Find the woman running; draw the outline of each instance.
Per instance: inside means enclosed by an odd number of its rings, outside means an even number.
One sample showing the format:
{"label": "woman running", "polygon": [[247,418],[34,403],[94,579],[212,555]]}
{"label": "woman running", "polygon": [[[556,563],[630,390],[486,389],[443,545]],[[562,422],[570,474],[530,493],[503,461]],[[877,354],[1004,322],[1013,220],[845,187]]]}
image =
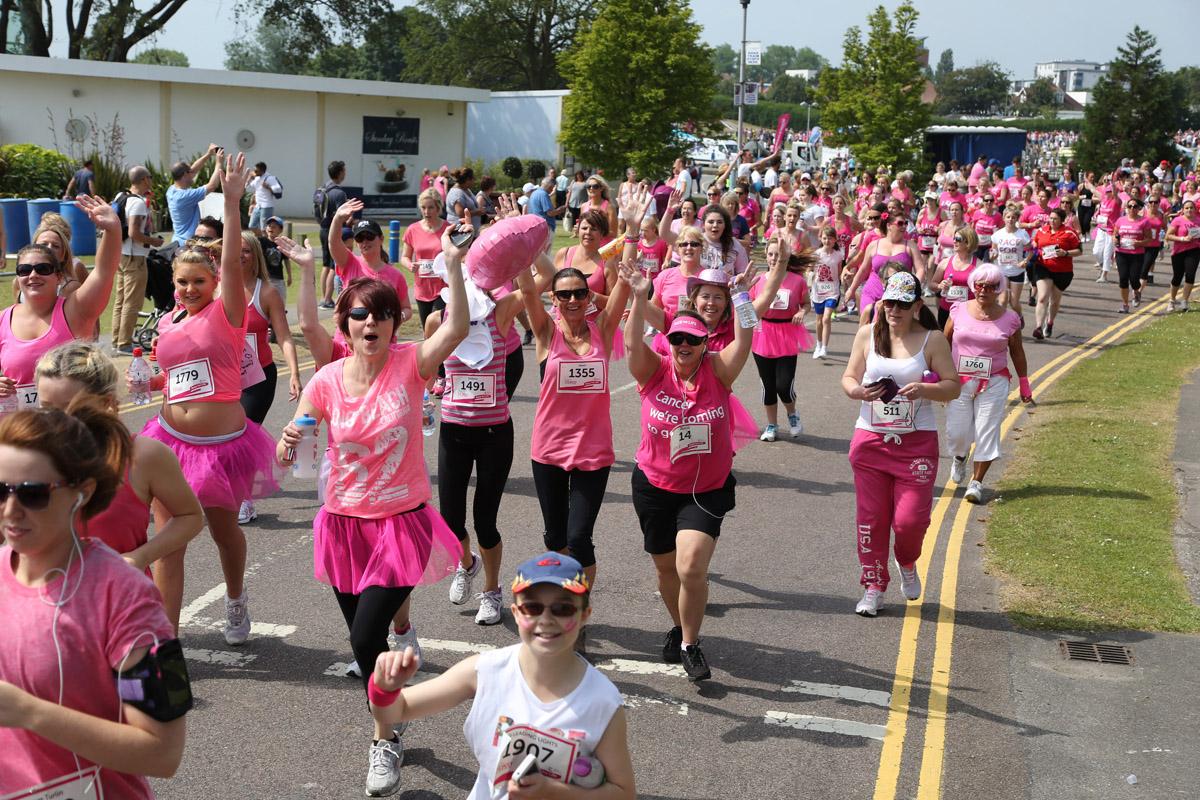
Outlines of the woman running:
{"label": "woman running", "polygon": [[[1197,267],[1200,262],[1200,217],[1195,200],[1185,200],[1182,205],[1182,212],[1173,219],[1168,227],[1166,237],[1167,241],[1172,243],[1172,275],[1168,311],[1180,310],[1186,313],[1189,309],[1189,300],[1195,284]],[[1182,299],[1177,307],[1176,299],[1182,285]]]}
{"label": "woman running", "polygon": [[[748,255],[740,243],[734,238],[731,219],[727,211],[717,203],[708,205],[703,211],[702,228],[706,245],[699,257],[704,269],[720,269],[732,276],[738,275],[745,271],[749,263]],[[674,245],[681,234],[673,231],[667,221],[672,219],[682,200],[676,190],[669,198],[667,211],[660,225],[660,236],[667,241],[669,245]]]}
{"label": "woman running", "polygon": [[977,236],[973,228],[968,225],[964,225],[953,233],[954,252],[945,258],[934,273],[931,283],[936,286],[940,294],[937,321],[939,329],[943,329],[949,317],[951,305],[973,299],[973,293],[969,276],[978,265],[979,261],[975,254],[979,250]]}
{"label": "woman running", "polygon": [[1113,237],[1120,292],[1123,305],[1118,309],[1119,313],[1130,313],[1130,289],[1133,293],[1133,308],[1141,305],[1141,278],[1145,248],[1157,243],[1151,235],[1150,223],[1142,213],[1143,202],[1131,196],[1124,204],[1124,214],[1113,223]]}
{"label": "woman running", "polygon": [[888,553],[890,534],[895,533],[895,562],[900,573],[902,594],[910,601],[920,598],[921,586],[916,566],[930,518],[938,465],[938,444],[933,402],[948,402],[959,396],[960,384],[945,337],[938,331],[932,314],[920,300],[919,284],[910,273],[896,273],[888,281],[883,296],[884,313],[877,315],[873,324],[858,329],[841,385],[849,399],[862,401],[848,455],[855,476],[857,545],[864,594],[854,610],[862,616],[876,617],[889,582]]}
{"label": "woman running", "polygon": [[1143,285],[1154,285],[1154,267],[1165,243],[1164,237],[1166,223],[1162,209],[1157,199],[1153,196],[1145,202],[1145,217],[1149,225],[1149,235],[1154,244],[1145,246],[1141,277]]}
{"label": "woman running", "polygon": [[786,408],[790,437],[795,438],[802,434],[803,428],[797,409],[794,381],[799,351],[812,345],[812,338],[804,326],[805,316],[809,303],[809,289],[803,273],[814,264],[814,259],[802,253],[791,253],[781,238],[768,242],[766,258],[770,271],[757,279],[748,293],[761,324],[754,328],[751,348],[762,386],[766,426],[759,437],[761,441],[771,442],[776,440],[778,417],[778,402],[782,402]]}
{"label": "woman running", "polygon": [[941,220],[937,194],[927,193],[924,196],[924,204],[916,219],[916,229],[918,250],[927,261],[933,259]]}
{"label": "woman running", "polygon": [[975,255],[978,260],[985,261],[989,260],[993,234],[1004,227],[1003,215],[997,210],[994,197],[989,193],[981,195],[981,207],[973,212],[970,217],[970,223],[977,235],[978,245]]}
{"label": "woman running", "polygon": [[59,257],[46,244],[30,244],[20,249],[17,254],[15,282],[23,301],[6,309],[0,318],[0,398],[16,395],[20,408],[36,407],[35,367],[40,357],[56,346],[73,341],[81,335],[90,336],[108,303],[121,254],[121,224],[112,206],[97,198],[80,195],[77,202],[103,235],[99,243],[94,270],[75,291],[62,296],[59,289],[71,278]]}
{"label": "woman running", "polygon": [[945,260],[947,256],[955,251],[954,235],[959,229],[968,224],[965,215],[965,206],[961,203],[952,203],[944,206],[946,221],[942,223],[939,229],[937,243],[937,254],[935,262],[939,264]]}
{"label": "woman running", "polygon": [[[163,373],[152,381],[153,388],[166,390],[159,415],[148,420],[140,435],[164,443],[176,454],[186,479],[202,505],[213,540],[217,545],[226,587],[224,640],[230,645],[244,644],[250,632],[251,622],[244,584],[247,551],[246,539],[236,520],[241,501],[269,496],[279,488],[274,477],[271,439],[254,421],[248,421],[241,401],[241,368],[246,347],[247,305],[241,259],[240,201],[251,173],[245,166],[245,154],[229,155],[221,179],[225,210],[220,272],[212,264],[207,251],[188,247],[177,253],[172,268],[177,297],[182,308],[161,322],[155,348]],[[168,569],[182,569],[182,550],[163,560]]]}
{"label": "woman running", "polygon": [[1100,196],[1093,223],[1094,231],[1093,253],[1096,258],[1100,273],[1095,282],[1102,283],[1107,281],[1109,271],[1114,261],[1115,251],[1114,228],[1116,220],[1121,216],[1122,200],[1117,195],[1116,187],[1109,177],[1106,175],[1100,188]]}
{"label": "woman running", "polygon": [[[0,550],[0,717],[0,745],[4,766],[0,771],[0,792],[6,797],[111,797],[149,800],[155,797],[144,776],[171,777],[181,763],[186,735],[183,716],[192,705],[183,654],[153,583],[109,548],[83,536],[77,520],[92,522],[114,499],[132,447],[123,423],[96,402],[75,402],[71,416],[57,409],[21,411],[0,419],[0,512],[6,543]],[[167,701],[164,706],[146,700],[161,694]]]}
{"label": "woman running", "polygon": [[907,219],[884,210],[880,216],[880,233],[884,235],[864,250],[862,263],[847,293],[851,297],[859,284],[864,286],[859,305],[859,325],[866,325],[869,321],[869,314],[878,300],[882,298],[883,284],[882,267],[889,261],[900,261],[910,268],[919,281],[924,277],[926,265],[917,248],[916,242],[907,237]]}
{"label": "woman running", "polygon": [[449,223],[441,219],[442,206],[441,197],[436,191],[427,190],[418,197],[418,209],[421,216],[417,223],[407,225],[402,238],[403,245],[400,265],[412,275],[413,294],[416,301],[420,323],[423,330],[426,320],[433,311],[444,309],[445,303],[438,294],[446,284],[433,270],[434,261],[441,252],[441,241],[442,235]]}
{"label": "woman running", "polygon": [[[184,548],[204,527],[203,509],[184,477],[177,458],[164,444],[144,437],[134,436],[130,461],[115,496],[109,506],[86,523],[87,535],[103,541],[119,553],[136,569],[145,570],[154,565],[153,577],[162,597],[167,615],[177,632],[183,594],[182,565],[167,566],[168,557],[178,553],[181,562]],[[54,348],[39,360],[36,371],[39,405],[64,410],[78,397],[94,398],[115,415],[118,407],[118,371],[112,361],[94,343],[74,342]],[[158,530],[151,540],[148,536],[152,502],[158,518]]]}
{"label": "woman running", "polygon": [[[1015,207],[1009,205],[1003,212],[1004,227],[993,234],[990,260],[999,266],[1008,285],[1007,305],[1021,316],[1021,329],[1025,328],[1022,300],[1022,286],[1025,282],[1026,272],[1033,257],[1032,241],[1028,232],[1017,227],[1019,213]],[[1040,334],[1034,333],[1035,338]]]}
{"label": "woman running", "polygon": [[1034,234],[1032,244],[1036,254],[1033,268],[1037,289],[1037,302],[1033,335],[1035,339],[1047,338],[1052,335],[1054,321],[1061,303],[1062,294],[1073,280],[1073,258],[1082,254],[1081,244],[1075,232],[1065,226],[1065,211],[1061,208],[1052,210],[1049,224]]}
{"label": "woman running", "polygon": [[[452,572],[460,549],[456,538],[438,513],[427,505],[432,492],[422,449],[422,400],[425,384],[469,332],[468,314],[454,315],[454,309],[467,309],[461,266],[463,251],[448,241],[451,230],[468,229],[465,221],[443,235],[451,317],[433,336],[418,343],[395,343],[400,298],[387,284],[369,278],[352,281],[338,298],[337,321],[352,354],[321,369],[307,385],[297,413],[327,423],[331,465],[322,507],[314,520],[314,577],[332,587],[347,626],[356,661],[363,676],[371,676],[378,654],[388,651],[388,629],[415,586],[441,580]],[[403,751],[398,733],[376,721],[366,782],[367,795],[378,796],[394,792]],[[280,463],[290,463],[303,439],[294,421],[285,428],[275,454]]]}
{"label": "woman running", "polygon": [[967,458],[974,444],[972,475],[964,494],[968,503],[982,503],[982,482],[991,464],[1000,454],[1001,430],[1012,376],[1008,361],[1017,374],[1022,402],[1032,401],[1018,312],[1004,307],[1005,279],[998,266],[985,263],[972,272],[970,277],[975,298],[953,306],[945,331],[963,390],[947,407],[946,422],[948,451],[952,458],[950,480],[961,486],[967,476]]}
{"label": "woman running", "polygon": [[815,262],[812,269],[812,308],[817,321],[817,339],[813,354],[813,359],[822,359],[826,357],[832,329],[832,321],[839,302],[841,266],[844,260],[844,252],[839,246],[837,233],[832,227],[827,225],[821,231],[821,246],[814,254]]}

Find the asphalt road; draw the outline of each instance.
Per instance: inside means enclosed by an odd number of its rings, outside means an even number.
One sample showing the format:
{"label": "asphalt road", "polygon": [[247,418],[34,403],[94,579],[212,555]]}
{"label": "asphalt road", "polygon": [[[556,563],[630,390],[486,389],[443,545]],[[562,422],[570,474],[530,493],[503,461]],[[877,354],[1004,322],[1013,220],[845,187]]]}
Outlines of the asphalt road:
{"label": "asphalt road", "polygon": [[[626,697],[638,793],[644,798],[858,798],[937,797],[939,780],[947,798],[986,795],[995,800],[1030,796],[1029,730],[1013,700],[1007,653],[961,649],[951,663],[943,650],[963,626],[1003,631],[1008,624],[990,603],[975,543],[984,509],[970,515],[964,556],[945,557],[962,490],[925,539],[933,550],[924,597],[907,616],[896,584],[880,617],[868,621],[852,613],[860,592],[854,542],[854,493],[847,449],[857,408],[839,389],[854,325],[837,321],[827,360],[802,357],[796,383],[805,431],[799,439],[749,445],[736,457],[737,509],[729,515],[712,564],[710,604],[702,635],[714,678],[694,686],[657,654],[669,620],[655,593],[654,575],[631,506],[629,479],[637,442],[638,398],[623,362],[612,367],[616,461],[596,533],[599,573],[588,632],[589,653]],[[259,520],[247,528],[253,637],[243,648],[226,647],[221,634],[223,585],[215,548],[205,532],[188,549],[183,635],[196,698],[184,760],[175,779],[153,782],[161,798],[361,798],[371,727],[360,685],[340,675],[340,663],[351,659],[344,625],[330,590],[312,578],[311,523],[317,507],[312,486],[289,479],[280,495],[259,503]],[[413,724],[407,735],[401,798],[465,797],[477,768],[461,733],[467,707]],[[472,651],[516,642],[513,620],[488,628],[474,625],[475,605],[450,606],[446,582],[416,590],[413,619],[424,647],[426,673],[440,673]],[[536,393],[534,351],[525,349],[526,373],[512,406],[519,444],[499,523],[506,549],[503,586],[518,562],[542,549],[540,517],[527,456]],[[1067,353],[1119,320],[1115,285],[1096,286],[1090,258],[1082,258],[1050,342],[1025,341],[1032,371]],[[952,620],[956,588],[943,596],[945,565],[987,609]],[[751,365],[738,382],[738,396],[760,420],[758,380]],[[292,415],[283,380],[266,427],[274,435]],[[431,472],[436,469],[436,437],[424,442]],[[142,409],[126,414],[136,431],[151,412]],[[936,498],[948,478],[948,463],[942,459]],[[1147,290],[1148,301],[1164,292],[1160,285]]]}

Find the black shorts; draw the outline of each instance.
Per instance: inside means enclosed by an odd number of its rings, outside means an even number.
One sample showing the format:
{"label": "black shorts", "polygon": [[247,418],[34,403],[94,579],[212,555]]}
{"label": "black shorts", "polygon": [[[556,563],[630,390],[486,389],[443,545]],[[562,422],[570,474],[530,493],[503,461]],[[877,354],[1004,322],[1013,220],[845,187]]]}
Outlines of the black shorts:
{"label": "black shorts", "polygon": [[1020,284],[1024,284],[1026,279],[1026,275],[1024,271],[1015,275],[1009,275],[1005,274],[1006,280],[1010,283]]}
{"label": "black shorts", "polygon": [[1066,290],[1073,280],[1073,272],[1054,272],[1047,269],[1044,265],[1039,262],[1033,268],[1035,281],[1047,280],[1051,280],[1055,286],[1060,292]]}
{"label": "black shorts", "polygon": [[321,228],[319,234],[320,242],[322,250],[323,267],[326,269],[334,269],[335,265],[334,260],[329,249],[328,239],[329,235],[329,228]]}
{"label": "black shorts", "polygon": [[660,555],[672,552],[676,549],[676,535],[681,530],[698,530],[716,539],[720,536],[723,517],[735,507],[735,492],[736,480],[731,472],[723,487],[698,494],[669,492],[652,485],[640,467],[635,467],[632,477],[632,500],[644,536],[644,550],[651,555]]}

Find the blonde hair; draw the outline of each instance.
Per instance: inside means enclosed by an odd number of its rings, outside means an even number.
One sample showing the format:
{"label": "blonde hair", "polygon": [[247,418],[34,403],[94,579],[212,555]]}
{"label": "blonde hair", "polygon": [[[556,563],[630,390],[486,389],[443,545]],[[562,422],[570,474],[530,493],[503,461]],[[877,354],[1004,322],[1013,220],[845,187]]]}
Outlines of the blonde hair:
{"label": "blonde hair", "polygon": [[419,209],[421,202],[427,200],[433,202],[440,211],[444,206],[441,194],[435,189],[431,187],[425,190],[418,195],[417,202]]}
{"label": "blonde hair", "polygon": [[178,250],[172,262],[172,273],[181,265],[200,265],[206,268],[215,278],[218,274],[217,264],[221,256],[221,241],[206,243],[189,241],[185,246]]}
{"label": "blonde hair", "polygon": [[242,230],[241,235],[244,243],[250,247],[253,264],[254,277],[263,281],[269,281],[269,274],[267,270],[264,256],[261,245],[256,234],[247,230]]}
{"label": "blonde hair", "polygon": [[42,216],[33,236],[33,241],[36,242],[38,237],[47,232],[56,234],[62,243],[63,251],[63,256],[61,260],[61,267],[64,272],[70,269],[74,261],[73,252],[71,246],[71,233],[69,225],[65,218],[54,212],[48,212]]}
{"label": "blonde hair", "polygon": [[35,379],[71,379],[79,382],[87,393],[104,398],[116,399],[119,375],[116,365],[96,344],[82,341],[74,341],[56,347],[45,353],[36,364]]}
{"label": "blonde hair", "polygon": [[979,241],[977,233],[971,225],[965,225],[954,231],[954,236],[963,235],[972,253],[979,249]]}

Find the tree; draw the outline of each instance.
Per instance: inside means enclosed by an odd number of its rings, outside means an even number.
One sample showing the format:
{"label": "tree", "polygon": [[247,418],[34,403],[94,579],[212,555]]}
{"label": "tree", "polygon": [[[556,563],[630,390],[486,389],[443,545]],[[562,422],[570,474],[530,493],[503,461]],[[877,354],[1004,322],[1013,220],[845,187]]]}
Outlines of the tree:
{"label": "tree", "polygon": [[711,50],[700,41],[701,28],[693,19],[687,0],[607,0],[597,18],[581,33],[574,48],[563,58],[562,67],[572,93],[565,99],[561,137],[564,147],[583,162],[600,166],[617,175],[625,166],[633,166],[643,175],[665,174],[674,159],[685,152],[687,145],[676,136],[676,126],[689,121],[703,127],[715,122],[710,100],[716,81],[711,62]]}
{"label": "tree", "polygon": [[186,55],[180,51],[163,48],[151,48],[140,52],[131,59],[131,63],[150,64],[183,67],[189,67],[190,63]]}
{"label": "tree", "polygon": [[1127,37],[1125,46],[1118,48],[1118,57],[1110,62],[1108,72],[1096,85],[1091,103],[1086,107],[1083,128],[1076,153],[1084,169],[1100,171],[1110,169],[1124,157],[1155,163],[1161,159],[1175,160],[1177,153],[1173,137],[1183,118],[1183,96],[1180,82],[1164,72],[1155,37],[1136,25]]}
{"label": "tree", "polygon": [[922,45],[914,34],[918,13],[909,1],[897,6],[892,19],[881,5],[868,17],[869,33],[865,43],[859,26],[850,27],[845,34],[842,66],[822,71],[818,91],[826,137],[832,145],[848,145],[860,163],[891,165],[895,170],[918,169],[923,165],[924,129],[930,124],[931,110],[921,102],[924,80],[918,57]]}
{"label": "tree", "polygon": [[741,52],[728,43],[723,43],[711,48],[711,60],[713,72],[718,76],[731,75],[736,81],[738,72],[738,60]]}
{"label": "tree", "polygon": [[769,100],[775,102],[799,104],[810,101],[809,83],[801,78],[791,77],[784,74],[776,77],[770,88]]}
{"label": "tree", "polygon": [[1185,117],[1181,122],[1182,126],[1190,129],[1200,127],[1200,67],[1192,66],[1185,66],[1174,73],[1174,79],[1178,83],[1182,98],[1182,105]]}
{"label": "tree", "polygon": [[225,47],[225,68],[229,70],[286,74],[304,74],[310,62],[309,48],[294,46],[300,35],[297,30],[282,22],[260,20],[253,36],[226,42]]}
{"label": "tree", "polygon": [[987,62],[969,68],[954,70],[943,76],[941,81],[937,84],[939,113],[948,114],[988,115],[1006,106],[1010,95],[1011,82],[1006,72],[995,62]]}
{"label": "tree", "polygon": [[932,79],[940,92],[940,85],[942,80],[948,75],[954,71],[954,58],[952,49],[947,48],[943,50],[940,56],[935,70],[932,75]]}
{"label": "tree", "polygon": [[1021,115],[1031,117],[1052,114],[1057,107],[1061,106],[1058,87],[1051,79],[1043,77],[1036,80],[1024,89],[1024,96],[1019,109]]}

